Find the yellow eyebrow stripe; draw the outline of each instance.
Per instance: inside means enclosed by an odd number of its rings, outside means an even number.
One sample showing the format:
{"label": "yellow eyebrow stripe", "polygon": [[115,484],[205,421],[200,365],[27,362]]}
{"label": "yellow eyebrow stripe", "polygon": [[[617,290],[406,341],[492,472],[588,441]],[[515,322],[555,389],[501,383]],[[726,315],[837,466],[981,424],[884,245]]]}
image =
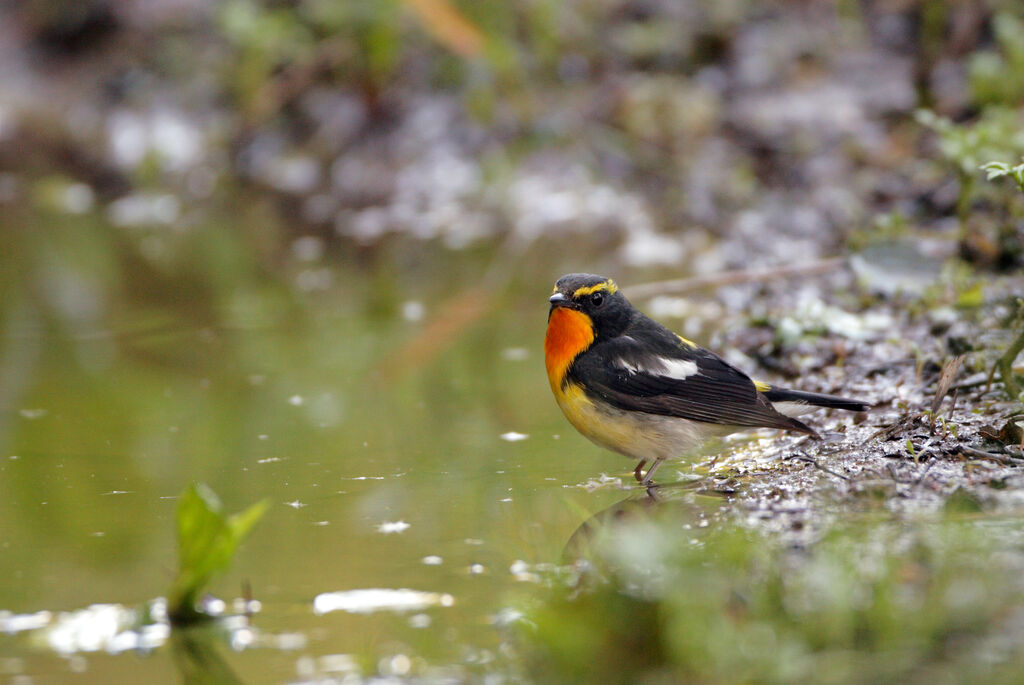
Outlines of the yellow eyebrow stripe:
{"label": "yellow eyebrow stripe", "polygon": [[610,294],[613,294],[618,291],[618,287],[612,280],[609,280],[590,286],[581,287],[574,291],[573,296],[574,299],[600,291],[606,291]]}

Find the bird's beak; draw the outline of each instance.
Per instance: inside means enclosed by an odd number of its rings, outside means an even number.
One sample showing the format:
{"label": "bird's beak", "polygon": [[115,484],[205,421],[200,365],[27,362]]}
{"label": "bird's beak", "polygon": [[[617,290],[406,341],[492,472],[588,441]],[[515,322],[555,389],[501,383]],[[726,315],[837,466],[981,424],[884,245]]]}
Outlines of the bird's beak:
{"label": "bird's beak", "polygon": [[551,305],[548,315],[549,320],[553,313],[560,307],[572,308],[572,301],[564,293],[556,292],[549,297],[549,301]]}

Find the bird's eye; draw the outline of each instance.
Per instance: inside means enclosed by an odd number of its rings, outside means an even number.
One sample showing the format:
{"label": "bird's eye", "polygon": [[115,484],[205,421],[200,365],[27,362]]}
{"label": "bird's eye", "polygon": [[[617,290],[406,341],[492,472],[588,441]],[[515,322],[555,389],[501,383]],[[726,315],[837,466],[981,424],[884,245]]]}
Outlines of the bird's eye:
{"label": "bird's eye", "polygon": [[602,292],[596,292],[591,295],[591,302],[593,306],[598,307],[602,305],[604,301],[604,296]]}

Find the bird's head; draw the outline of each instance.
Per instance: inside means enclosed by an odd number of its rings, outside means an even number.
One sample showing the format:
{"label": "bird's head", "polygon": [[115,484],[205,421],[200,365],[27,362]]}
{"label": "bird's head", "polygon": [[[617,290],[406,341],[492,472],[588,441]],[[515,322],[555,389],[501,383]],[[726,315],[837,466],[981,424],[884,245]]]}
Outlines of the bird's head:
{"label": "bird's head", "polygon": [[580,312],[590,319],[596,339],[611,337],[620,333],[628,326],[633,309],[612,279],[594,274],[572,273],[559,278],[549,299],[551,306],[548,317],[560,307]]}

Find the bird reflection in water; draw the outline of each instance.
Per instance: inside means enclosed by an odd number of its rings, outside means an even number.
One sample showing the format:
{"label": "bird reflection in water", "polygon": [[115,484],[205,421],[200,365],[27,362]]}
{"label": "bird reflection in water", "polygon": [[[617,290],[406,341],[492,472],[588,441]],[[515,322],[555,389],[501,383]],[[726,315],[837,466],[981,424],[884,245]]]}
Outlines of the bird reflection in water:
{"label": "bird reflection in water", "polygon": [[573,533],[563,549],[563,561],[575,565],[581,570],[581,582],[585,582],[588,575],[594,573],[600,576],[616,571],[621,562],[629,563],[658,556],[657,543],[664,530],[692,530],[693,539],[699,540],[719,517],[732,491],[705,478],[664,486],[653,485],[596,513],[584,521]]}

